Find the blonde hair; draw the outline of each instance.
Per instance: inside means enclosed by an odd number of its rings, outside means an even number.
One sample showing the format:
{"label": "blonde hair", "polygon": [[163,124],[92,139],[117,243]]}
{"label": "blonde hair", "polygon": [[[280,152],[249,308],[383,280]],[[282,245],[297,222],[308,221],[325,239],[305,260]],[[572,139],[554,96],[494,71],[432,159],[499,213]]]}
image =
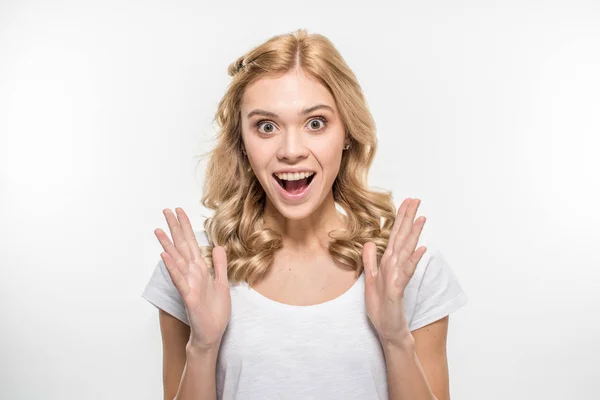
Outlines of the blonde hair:
{"label": "blonde hair", "polygon": [[214,210],[214,216],[204,221],[204,227],[211,246],[202,246],[201,251],[204,259],[212,269],[212,248],[217,245],[225,247],[228,263],[228,275],[230,282],[246,281],[251,284],[265,276],[273,262],[276,251],[283,247],[281,235],[271,229],[265,228],[263,222],[266,194],[242,151],[241,122],[241,103],[244,90],[248,85],[266,74],[283,74],[295,68],[300,68],[320,81],[332,93],[350,141],[350,149],[344,150],[339,173],[332,187],[334,201],[346,212],[347,228],[330,231],[329,252],[335,261],[357,271],[357,276],[362,270],[362,248],[367,241],[376,243],[378,264],[386,247],[396,214],[391,191],[377,192],[367,188],[367,176],[376,152],[377,144],[375,123],[356,77],[333,45],[325,36],[300,29],[294,32],[275,36],[245,54],[229,65],[228,72],[232,80],[220,102],[214,119],[219,127],[216,146],[203,156],[209,155],[201,202],[206,208]]}

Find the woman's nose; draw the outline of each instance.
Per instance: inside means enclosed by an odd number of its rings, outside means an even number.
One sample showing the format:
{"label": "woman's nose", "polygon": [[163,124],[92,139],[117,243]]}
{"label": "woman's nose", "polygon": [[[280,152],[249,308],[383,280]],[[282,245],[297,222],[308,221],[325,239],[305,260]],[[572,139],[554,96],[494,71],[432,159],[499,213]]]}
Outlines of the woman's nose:
{"label": "woman's nose", "polygon": [[278,152],[278,157],[281,159],[287,159],[292,161],[298,159],[306,157],[308,153],[308,149],[302,137],[301,138],[302,132],[286,132],[282,137]]}

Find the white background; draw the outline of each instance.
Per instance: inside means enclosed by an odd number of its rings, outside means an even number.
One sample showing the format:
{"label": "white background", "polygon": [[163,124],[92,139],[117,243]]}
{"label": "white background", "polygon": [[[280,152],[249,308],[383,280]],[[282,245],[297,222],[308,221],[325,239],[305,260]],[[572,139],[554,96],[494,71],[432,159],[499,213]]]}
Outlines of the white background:
{"label": "white background", "polygon": [[0,399],[162,399],[161,348],[157,309],[139,296],[163,251],[152,231],[159,226],[168,231],[161,209],[184,207],[197,230],[209,211],[199,206],[204,167],[197,156],[209,148],[214,130],[211,120],[228,82],[227,67],[236,57],[274,35],[302,28],[328,36],[359,78],[378,127],[379,149],[369,180],[372,187],[392,190],[397,206],[406,197],[422,198],[420,214],[429,217],[424,233],[439,246],[470,298],[467,306],[451,316],[448,349],[453,400],[508,399],[594,399],[600,391],[599,349],[600,263],[600,181],[600,4],[596,1],[438,1],[348,4],[341,2],[228,1],[221,7],[203,1],[59,1],[49,2],[5,1],[0,4],[0,259]]}

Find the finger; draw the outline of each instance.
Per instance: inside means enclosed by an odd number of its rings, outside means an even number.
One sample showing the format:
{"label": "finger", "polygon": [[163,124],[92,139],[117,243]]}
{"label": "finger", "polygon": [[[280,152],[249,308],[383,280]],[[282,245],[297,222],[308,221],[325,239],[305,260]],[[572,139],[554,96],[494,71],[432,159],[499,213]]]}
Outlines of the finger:
{"label": "finger", "polygon": [[372,291],[375,289],[375,284],[377,280],[378,271],[377,270],[377,260],[376,245],[372,242],[367,242],[363,247],[362,257],[363,259],[363,265],[365,284],[365,296],[371,296]]}
{"label": "finger", "polygon": [[177,216],[179,220],[183,235],[189,247],[191,255],[191,260],[200,263],[205,266],[205,264],[201,256],[199,247],[190,221],[187,215],[182,208],[176,208]]}
{"label": "finger", "polygon": [[419,238],[426,222],[426,217],[422,216],[417,218],[409,236],[408,237],[402,251],[404,251],[408,253],[407,257],[413,254],[418,243]]}
{"label": "finger", "polygon": [[411,232],[415,215],[420,204],[420,199],[413,199],[410,204],[403,219],[401,226],[397,235],[394,242],[393,252],[396,254],[400,254],[403,244],[410,232]]}
{"label": "finger", "polygon": [[156,229],[154,232],[165,252],[161,253],[161,257],[175,286],[182,295],[188,293],[190,289],[187,283],[186,277],[187,273],[187,265],[174,246],[165,232],[160,229]]}
{"label": "finger", "polygon": [[388,246],[386,250],[393,252],[393,248],[395,240],[397,233],[400,228],[401,224],[407,208],[410,203],[412,199],[407,197],[402,203],[399,208],[389,237],[388,242]]}
{"label": "finger", "polygon": [[377,257],[376,246],[374,242],[368,242],[364,244],[362,253],[363,263],[363,267],[365,271],[365,275],[369,276],[369,275],[374,277],[378,275],[377,266]]}
{"label": "finger", "polygon": [[414,274],[415,271],[418,264],[427,250],[426,246],[420,246],[407,261],[405,264],[405,268],[398,275],[398,277],[395,281],[396,286],[399,287],[404,288],[408,283]]}
{"label": "finger", "polygon": [[179,222],[174,213],[170,209],[166,209],[162,211],[167,221],[173,240],[173,242],[180,254],[185,260],[191,260],[191,253],[189,247],[181,229]]}
{"label": "finger", "polygon": [[169,254],[171,258],[177,265],[181,273],[185,275],[188,269],[187,264],[185,260],[181,255],[178,250],[171,241],[169,237],[162,229],[159,228],[154,231],[165,252]]}
{"label": "finger", "polygon": [[186,296],[190,292],[190,288],[185,277],[181,272],[177,265],[177,264],[169,254],[165,252],[161,253],[161,257],[168,271],[172,281],[182,297]]}
{"label": "finger", "polygon": [[228,276],[227,271],[227,256],[224,247],[220,246],[215,246],[212,251],[213,257],[213,266],[215,273],[215,280],[219,283],[224,285],[229,286]]}

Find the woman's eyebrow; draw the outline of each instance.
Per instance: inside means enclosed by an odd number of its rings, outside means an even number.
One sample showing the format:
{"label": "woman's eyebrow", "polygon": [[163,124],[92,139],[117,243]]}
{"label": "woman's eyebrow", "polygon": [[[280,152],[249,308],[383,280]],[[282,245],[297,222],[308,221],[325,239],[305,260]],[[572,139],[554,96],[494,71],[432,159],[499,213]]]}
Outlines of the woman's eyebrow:
{"label": "woman's eyebrow", "polygon": [[[323,104],[319,104],[305,109],[300,112],[299,115],[304,115],[312,112],[319,109],[327,109],[333,113],[335,113],[334,109],[331,107],[327,105]],[[278,118],[278,115],[274,113],[268,111],[257,109],[256,109],[252,111],[247,115],[247,119],[255,115],[261,115],[276,118]]]}

